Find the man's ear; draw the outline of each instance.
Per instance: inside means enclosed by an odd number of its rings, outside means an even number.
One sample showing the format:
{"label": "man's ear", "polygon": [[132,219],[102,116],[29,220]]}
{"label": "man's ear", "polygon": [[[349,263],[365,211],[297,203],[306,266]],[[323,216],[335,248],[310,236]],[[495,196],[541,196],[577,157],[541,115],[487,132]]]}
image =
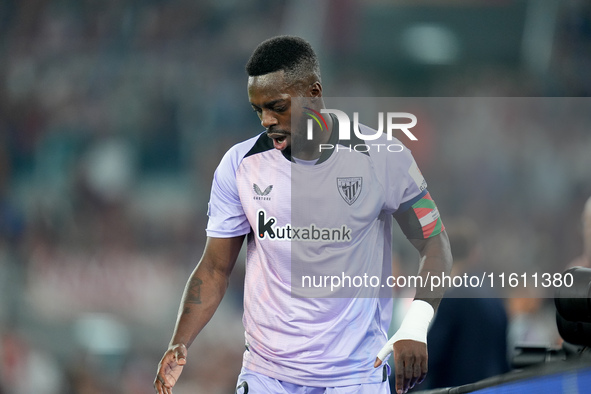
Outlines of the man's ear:
{"label": "man's ear", "polygon": [[310,97],[314,98],[318,97],[322,97],[322,87],[320,83],[320,82],[317,81],[310,85],[309,90]]}

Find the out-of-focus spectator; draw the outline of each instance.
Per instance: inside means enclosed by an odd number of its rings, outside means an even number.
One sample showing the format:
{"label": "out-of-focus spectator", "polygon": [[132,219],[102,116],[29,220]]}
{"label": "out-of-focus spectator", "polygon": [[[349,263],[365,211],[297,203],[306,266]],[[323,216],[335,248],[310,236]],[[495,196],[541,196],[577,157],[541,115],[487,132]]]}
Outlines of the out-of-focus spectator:
{"label": "out-of-focus spectator", "polygon": [[587,200],[584,206],[582,215],[581,216],[582,233],[583,243],[583,253],[569,264],[569,267],[579,266],[591,268],[591,197],[587,199]]}
{"label": "out-of-focus spectator", "polygon": [[51,355],[44,351],[33,346],[22,338],[18,333],[8,331],[1,336],[0,355],[0,389],[11,394],[27,394],[31,393],[48,394],[59,394],[64,392],[64,378],[57,362]]}
{"label": "out-of-focus spectator", "polygon": [[[476,382],[480,380],[505,373],[509,370],[507,354],[507,328],[508,322],[504,304],[499,294],[490,289],[470,286],[449,289],[441,303],[430,329],[428,338],[429,362],[429,374],[424,388],[452,387]],[[454,262],[452,276],[479,274],[482,267],[479,229],[472,220],[465,218],[453,220],[447,220],[445,224],[449,236]]]}
{"label": "out-of-focus spectator", "polygon": [[556,324],[556,313],[553,301],[554,300],[540,297],[536,292],[526,288],[518,288],[513,292],[512,297],[508,299],[508,308],[510,320],[508,335],[509,354],[512,358],[516,353],[516,347],[536,347],[555,348],[562,342]]}

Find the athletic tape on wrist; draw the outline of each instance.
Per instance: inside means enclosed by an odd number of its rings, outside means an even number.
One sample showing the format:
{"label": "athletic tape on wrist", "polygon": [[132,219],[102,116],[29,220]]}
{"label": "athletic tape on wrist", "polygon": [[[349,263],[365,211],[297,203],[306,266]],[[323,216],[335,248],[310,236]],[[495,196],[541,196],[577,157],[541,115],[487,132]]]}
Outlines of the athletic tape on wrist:
{"label": "athletic tape on wrist", "polygon": [[427,334],[430,323],[434,315],[434,308],[428,303],[421,300],[414,300],[404,318],[399,329],[388,341],[380,351],[377,356],[382,362],[393,350],[393,344],[400,340],[410,340],[427,343]]}

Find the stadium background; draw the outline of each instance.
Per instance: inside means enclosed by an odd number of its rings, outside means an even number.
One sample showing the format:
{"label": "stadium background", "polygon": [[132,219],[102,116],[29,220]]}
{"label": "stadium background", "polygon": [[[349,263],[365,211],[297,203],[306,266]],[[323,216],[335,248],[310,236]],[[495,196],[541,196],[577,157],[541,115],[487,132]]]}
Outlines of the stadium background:
{"label": "stadium background", "polygon": [[[228,146],[261,130],[247,102],[244,64],[257,43],[276,34],[297,34],[309,39],[320,55],[325,93],[330,96],[496,96],[589,96],[591,85],[591,7],[588,1],[360,1],[150,0],[146,1],[2,0],[0,8],[0,393],[149,393],[157,363],[170,337],[181,290],[204,245],[208,191],[215,166]],[[591,195],[591,133],[544,127],[533,122],[521,135],[494,134],[483,143],[464,144],[433,129],[417,158],[444,215],[469,215],[481,226],[486,263],[539,264],[559,272],[581,253],[580,215],[585,199]],[[241,264],[238,265],[222,307],[189,352],[189,363],[175,393],[231,393],[243,350],[241,314]],[[440,152],[442,140],[458,151]],[[397,250],[404,261],[408,252]]]}

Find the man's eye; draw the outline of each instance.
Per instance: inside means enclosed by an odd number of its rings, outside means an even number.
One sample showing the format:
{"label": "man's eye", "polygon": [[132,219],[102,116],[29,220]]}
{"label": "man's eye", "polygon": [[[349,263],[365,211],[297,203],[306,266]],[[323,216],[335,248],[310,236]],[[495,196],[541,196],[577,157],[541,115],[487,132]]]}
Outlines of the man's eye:
{"label": "man's eye", "polygon": [[284,106],[278,106],[280,107],[275,107],[273,110],[278,113],[286,111],[287,108]]}

